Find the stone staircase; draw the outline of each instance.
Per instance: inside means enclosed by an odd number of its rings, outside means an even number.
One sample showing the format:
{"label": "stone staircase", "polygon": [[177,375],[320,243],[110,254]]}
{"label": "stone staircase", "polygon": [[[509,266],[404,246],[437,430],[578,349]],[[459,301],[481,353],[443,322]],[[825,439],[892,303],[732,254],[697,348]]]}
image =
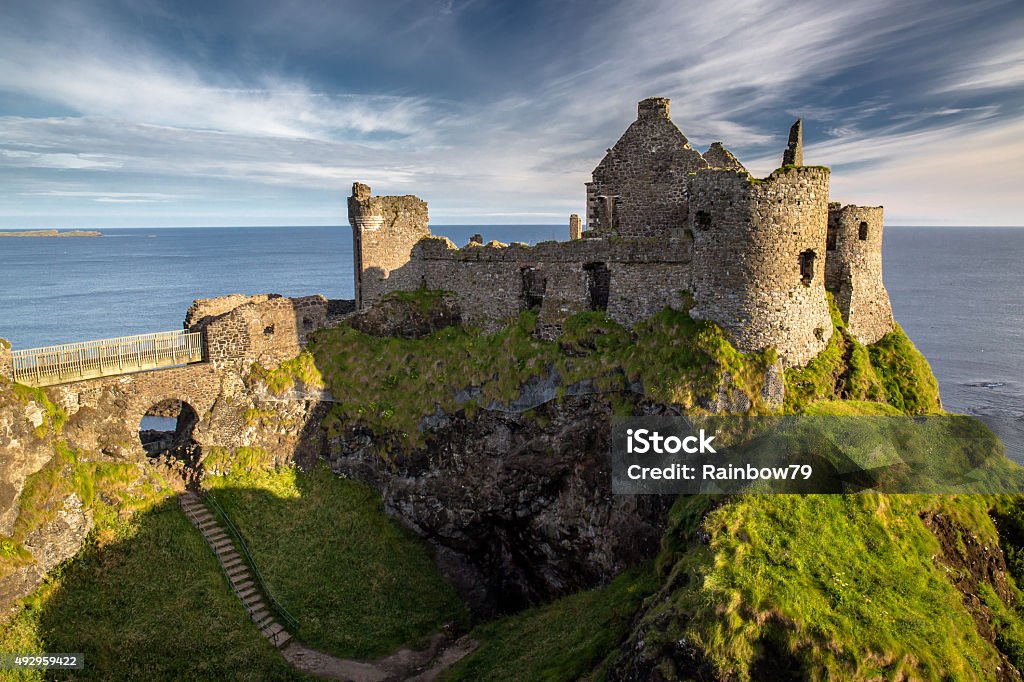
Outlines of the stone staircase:
{"label": "stone staircase", "polygon": [[267,605],[247,564],[236,548],[231,538],[195,492],[187,491],[178,495],[179,502],[187,517],[199,530],[215,554],[231,586],[262,635],[280,649],[293,638],[281,624],[276,621]]}

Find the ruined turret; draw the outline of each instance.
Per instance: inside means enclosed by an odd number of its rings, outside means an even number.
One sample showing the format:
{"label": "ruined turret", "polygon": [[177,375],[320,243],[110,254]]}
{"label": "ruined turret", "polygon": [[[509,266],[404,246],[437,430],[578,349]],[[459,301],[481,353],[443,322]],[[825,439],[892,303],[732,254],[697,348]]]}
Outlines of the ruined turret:
{"label": "ruined turret", "polygon": [[696,304],[689,313],[695,318],[714,321],[724,329],[738,350],[752,351],[775,348],[785,366],[801,366],[823,350],[833,331],[826,299],[824,281],[829,169],[817,167],[801,167],[777,171],[761,181],[753,182],[747,172],[710,170],[699,171],[690,183],[690,225],[693,235],[693,262],[691,289]]}
{"label": "ruined turret", "polygon": [[356,304],[359,310],[373,304],[388,291],[403,288],[416,288],[418,280],[409,267],[392,277],[393,273],[409,263],[413,246],[424,237],[430,236],[427,203],[413,195],[373,197],[370,186],[355,182],[348,200],[349,221],[353,231],[353,244]]}
{"label": "ruined turret", "polygon": [[841,206],[837,203],[829,205],[825,283],[828,290],[832,291],[838,307],[849,330],[861,343],[872,344],[893,329],[894,321],[890,300],[882,278],[883,207]]}
{"label": "ruined turret", "polygon": [[799,166],[803,165],[802,134],[802,123],[801,119],[797,119],[790,130],[787,149],[785,151],[783,157],[782,165],[795,165]]}

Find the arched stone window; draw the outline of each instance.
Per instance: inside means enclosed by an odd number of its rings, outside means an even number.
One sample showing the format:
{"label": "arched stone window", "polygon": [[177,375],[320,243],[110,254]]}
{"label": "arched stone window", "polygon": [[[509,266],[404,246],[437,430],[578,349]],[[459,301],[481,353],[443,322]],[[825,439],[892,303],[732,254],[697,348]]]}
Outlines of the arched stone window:
{"label": "arched stone window", "polygon": [[860,240],[865,241],[868,237],[868,222],[860,222],[858,235]]}

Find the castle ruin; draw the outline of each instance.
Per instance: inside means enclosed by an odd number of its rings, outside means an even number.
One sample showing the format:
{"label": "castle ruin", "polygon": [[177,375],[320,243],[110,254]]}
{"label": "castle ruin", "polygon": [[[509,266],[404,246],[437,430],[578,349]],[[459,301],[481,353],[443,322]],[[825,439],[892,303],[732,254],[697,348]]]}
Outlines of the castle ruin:
{"label": "castle ruin", "polygon": [[670,119],[668,98],[648,98],[639,103],[638,116],[595,169],[586,189],[586,231],[577,215],[570,218],[570,239],[534,245],[471,242],[461,249],[446,238],[430,234],[427,203],[414,196],[373,196],[369,187],[356,182],[347,204],[354,243],[356,306],[362,310],[391,292],[422,288],[452,291],[466,321],[494,330],[525,309],[538,310],[538,332],[548,338],[558,335],[565,317],[584,310],[602,310],[621,324],[632,325],[669,306],[721,325],[739,350],[752,351],[775,348],[784,366],[802,366],[824,348],[833,332],[825,291],[831,291],[851,333],[864,344],[874,343],[893,328],[891,305],[882,281],[882,208],[829,203],[829,168],[802,165],[802,123],[798,120],[791,130],[782,166],[763,179],[755,179],[719,141],[701,155]]}

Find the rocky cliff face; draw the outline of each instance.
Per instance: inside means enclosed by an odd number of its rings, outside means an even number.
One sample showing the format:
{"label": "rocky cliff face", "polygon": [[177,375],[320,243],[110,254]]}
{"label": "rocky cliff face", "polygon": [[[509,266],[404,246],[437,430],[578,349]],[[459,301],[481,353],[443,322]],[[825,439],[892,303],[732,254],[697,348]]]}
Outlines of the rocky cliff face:
{"label": "rocky cliff face", "polygon": [[[622,570],[656,554],[670,500],[656,496],[612,496],[608,452],[610,406],[604,397],[593,395],[550,401],[527,413],[484,411],[471,418],[464,413],[438,414],[423,421],[427,445],[409,454],[382,456],[379,443],[359,429],[350,429],[330,441],[327,458],[335,473],[367,481],[380,491],[387,509],[435,546],[443,570],[480,614],[513,610],[605,582]],[[662,409],[633,395],[623,396],[640,412],[657,413]]]}
{"label": "rocky cliff face", "polygon": [[59,491],[45,501],[39,496],[27,501],[21,498],[32,477],[59,459],[54,443],[56,411],[41,392],[17,387],[0,377],[0,539],[4,540],[0,554],[0,613],[6,613],[15,602],[35,589],[50,570],[79,550],[93,524],[92,514],[74,491],[64,495]]}

